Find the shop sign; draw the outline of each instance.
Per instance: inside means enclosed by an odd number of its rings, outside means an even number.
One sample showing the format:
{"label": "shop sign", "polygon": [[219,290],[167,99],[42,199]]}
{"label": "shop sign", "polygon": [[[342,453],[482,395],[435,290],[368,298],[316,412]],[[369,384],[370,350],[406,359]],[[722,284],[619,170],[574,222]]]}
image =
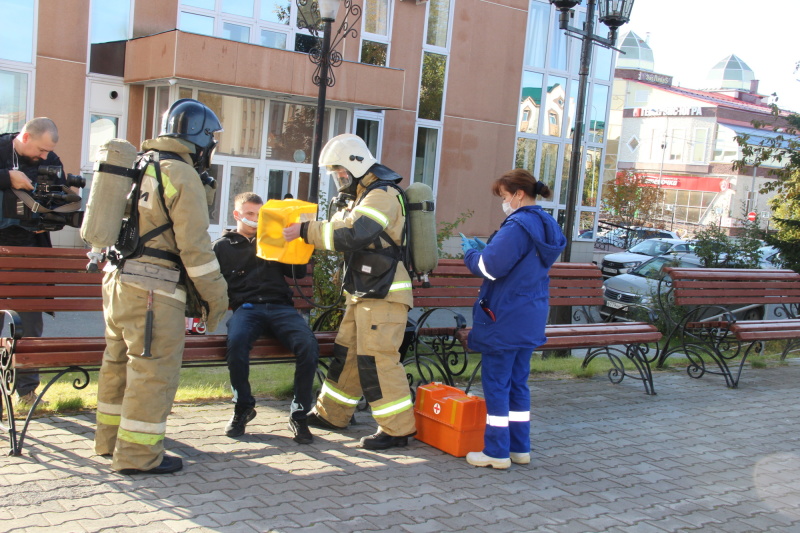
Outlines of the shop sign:
{"label": "shop sign", "polygon": [[702,116],[702,107],[698,106],[671,106],[673,107],[655,108],[632,108],[632,117],[645,117],[668,116]]}

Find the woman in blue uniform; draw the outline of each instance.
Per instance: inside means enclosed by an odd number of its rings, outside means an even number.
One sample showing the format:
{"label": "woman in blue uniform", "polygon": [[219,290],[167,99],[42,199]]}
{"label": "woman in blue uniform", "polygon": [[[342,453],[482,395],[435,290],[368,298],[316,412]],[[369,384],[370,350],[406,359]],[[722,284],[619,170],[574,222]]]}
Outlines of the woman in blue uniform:
{"label": "woman in blue uniform", "polygon": [[493,183],[492,192],[503,199],[503,209],[508,217],[485,245],[476,239],[464,239],[465,263],[472,273],[485,278],[473,310],[473,325],[468,341],[470,349],[482,352],[482,384],[488,412],[483,451],[469,453],[466,458],[469,464],[504,469],[513,463],[524,464],[530,463],[530,392],[528,382],[532,352],[546,342],[545,329],[549,308],[549,270],[564,248],[566,240],[555,220],[536,203],[536,196],[551,197],[549,188],[524,169],[514,169],[504,174]]}

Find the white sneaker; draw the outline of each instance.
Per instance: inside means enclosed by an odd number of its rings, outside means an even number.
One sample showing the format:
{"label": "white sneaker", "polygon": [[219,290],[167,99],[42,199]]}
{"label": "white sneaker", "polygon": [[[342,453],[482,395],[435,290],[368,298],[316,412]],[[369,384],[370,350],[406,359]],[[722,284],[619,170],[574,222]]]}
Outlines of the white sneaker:
{"label": "white sneaker", "polygon": [[[17,394],[18,404],[25,406],[31,406],[36,401],[37,395],[35,391],[30,391],[28,394],[22,395]],[[42,399],[41,398],[38,405],[43,407],[48,405],[50,403]]]}
{"label": "white sneaker", "polygon": [[506,459],[494,458],[486,455],[482,452],[470,452],[466,455],[466,459],[469,464],[474,466],[485,467],[490,466],[495,469],[508,469],[511,464],[511,459],[507,458]]}
{"label": "white sneaker", "polygon": [[511,462],[515,464],[529,464],[531,459],[530,453],[520,453],[510,452],[510,458]]}

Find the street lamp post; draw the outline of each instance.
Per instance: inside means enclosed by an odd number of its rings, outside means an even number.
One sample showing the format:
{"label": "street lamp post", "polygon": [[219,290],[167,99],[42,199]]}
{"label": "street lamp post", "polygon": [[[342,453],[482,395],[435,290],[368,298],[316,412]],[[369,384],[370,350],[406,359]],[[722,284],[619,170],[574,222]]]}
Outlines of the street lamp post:
{"label": "street lamp post", "polygon": [[[313,83],[319,87],[312,150],[312,167],[307,202],[318,203],[319,196],[319,161],[322,145],[327,88],[335,85],[335,77],[331,69],[340,65],[343,60],[341,53],[337,50],[338,45],[349,35],[357,38],[358,32],[355,26],[361,17],[361,7],[350,0],[312,0],[308,10],[309,0],[296,0],[297,12],[297,28],[306,29],[319,40],[317,44],[309,53],[309,59],[317,66],[312,79]],[[346,15],[334,36],[332,26],[336,19],[340,4],[344,4]],[[322,24],[322,35],[320,39],[320,24]],[[349,14],[354,17],[352,21],[348,20]]]}
{"label": "street lamp post", "polygon": [[[579,86],[576,107],[576,121],[574,129],[565,208],[566,214],[564,233],[567,241],[563,256],[565,261],[570,261],[575,220],[580,173],[581,151],[584,133],[588,79],[592,58],[592,45],[596,43],[605,47],[614,48],[618,28],[629,21],[634,0],[587,0],[587,13],[584,28],[577,28],[569,25],[570,20],[574,14],[572,9],[583,0],[549,0],[560,12],[559,27],[567,33],[582,39],[581,55],[579,73]],[[609,37],[605,38],[594,34],[595,10],[599,3],[599,20],[610,28]]]}

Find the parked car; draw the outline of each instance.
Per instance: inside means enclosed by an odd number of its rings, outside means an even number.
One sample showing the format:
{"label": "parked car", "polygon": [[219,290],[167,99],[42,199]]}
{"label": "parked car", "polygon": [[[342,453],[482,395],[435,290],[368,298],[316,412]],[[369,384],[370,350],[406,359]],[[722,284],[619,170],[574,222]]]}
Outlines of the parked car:
{"label": "parked car", "polygon": [[605,278],[627,273],[634,268],[653,257],[673,253],[686,253],[694,250],[694,242],[671,238],[655,238],[642,241],[624,252],[609,254],[604,257],[601,263],[601,270]]}
{"label": "parked car", "polygon": [[[653,309],[657,307],[655,300],[658,294],[659,289],[668,286],[659,282],[667,276],[663,270],[664,266],[679,267],[703,267],[702,258],[692,253],[673,253],[652,258],[627,273],[609,278],[603,283],[604,289],[604,303],[599,312],[604,319],[613,313],[615,318],[621,320],[628,320],[632,310],[638,306]],[[754,307],[750,306],[739,312],[733,311],[737,318],[745,320],[761,320],[764,316],[764,306]],[[630,305],[634,307],[620,311]]]}
{"label": "parked car", "polygon": [[590,240],[594,239],[594,233],[592,230],[588,230],[579,234],[577,238],[579,239]]}
{"label": "parked car", "polygon": [[664,255],[651,258],[627,273],[608,278],[603,284],[604,288],[604,304],[600,310],[600,314],[605,318],[616,312],[615,316],[621,319],[626,319],[629,312],[617,311],[632,304],[653,309],[655,305],[654,299],[658,293],[659,283],[666,275],[662,268],[666,266],[689,267],[702,267],[702,261],[697,255],[687,253]]}
{"label": "parked car", "polygon": [[679,235],[675,232],[661,229],[638,226],[634,226],[629,228],[615,228],[602,235],[597,237],[596,244],[604,244],[621,248],[629,248],[644,240],[654,238],[667,238],[680,239]]}
{"label": "parked car", "polygon": [[776,247],[767,245],[760,248],[759,251],[761,256],[761,260],[760,262],[761,268],[782,268],[780,265],[780,250]]}

